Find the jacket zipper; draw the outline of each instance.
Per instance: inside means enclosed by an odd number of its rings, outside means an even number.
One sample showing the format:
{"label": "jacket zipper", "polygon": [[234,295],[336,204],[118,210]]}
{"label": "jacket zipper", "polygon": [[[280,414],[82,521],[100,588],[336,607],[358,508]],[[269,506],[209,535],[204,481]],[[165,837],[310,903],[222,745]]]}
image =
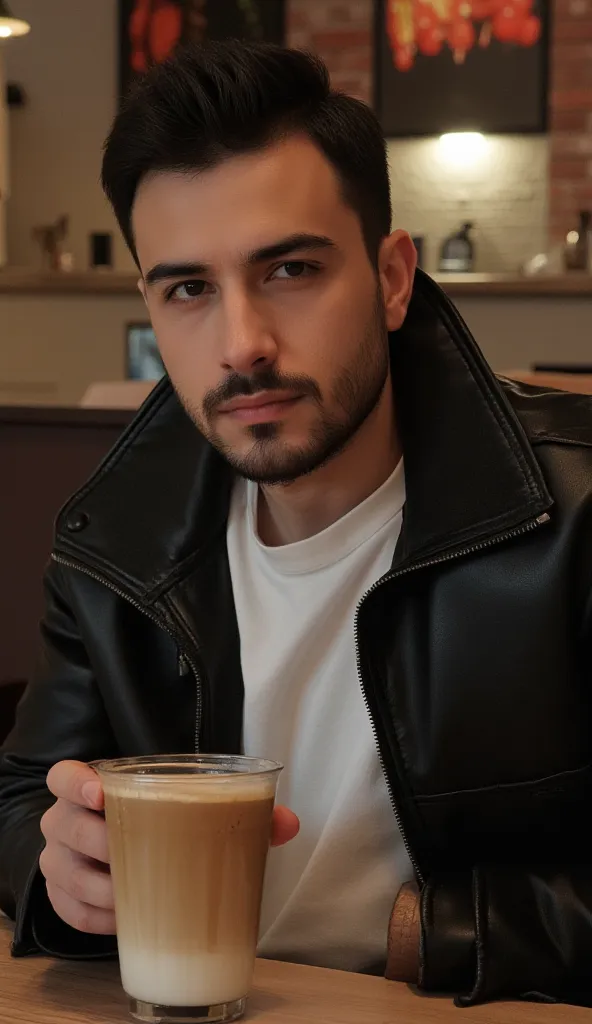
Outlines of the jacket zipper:
{"label": "jacket zipper", "polygon": [[386,784],[397,825],[406,850],[420,886],[424,885],[425,879],[411,848],[394,795],[392,784],[387,771],[369,698],[362,674],[359,641],[359,616],[362,606],[368,597],[384,584],[415,571],[458,559],[475,553],[532,531],[550,521],[550,514],[544,513],[522,526],[504,532],[488,539],[452,552],[424,561],[400,570],[388,573],[379,580],[363,595],[356,609],[354,624],[354,636],[358,677],[377,748],[379,760]]}
{"label": "jacket zipper", "polygon": [[[465,548],[428,560],[398,571],[386,574],[363,595],[356,609],[354,624],[354,636],[358,677],[371,725],[378,753],[379,760],[386,784],[394,814],[404,845],[419,882],[422,886],[425,880],[411,849],[395,799],[391,781],[387,772],[370,703],[361,670],[358,627],[360,610],[367,598],[385,583],[420,569],[429,567],[466,556],[527,533],[548,522],[551,518],[547,512],[519,527]],[[181,649],[181,645],[178,635],[152,613],[122,590],[100,575],[74,561],[69,560],[52,552],[51,559],[65,567],[79,571],[96,580],[133,606],[171,636],[177,646]],[[201,677],[195,662],[185,651],[181,651],[181,661],[185,661],[189,665],[194,676],[196,687],[196,712],[194,746],[195,753],[199,753],[203,703]]]}
{"label": "jacket zipper", "polygon": [[187,652],[183,650],[178,635],[156,615],[149,611],[142,605],[102,576],[76,562],[64,558],[52,551],[51,557],[53,561],[65,567],[79,571],[101,583],[118,596],[126,601],[145,615],[172,638],[180,651],[179,668],[185,663],[190,667],[194,677],[196,688],[196,707],[194,745],[194,753],[200,753],[200,739],[203,707],[202,686],[200,674],[195,663]]}

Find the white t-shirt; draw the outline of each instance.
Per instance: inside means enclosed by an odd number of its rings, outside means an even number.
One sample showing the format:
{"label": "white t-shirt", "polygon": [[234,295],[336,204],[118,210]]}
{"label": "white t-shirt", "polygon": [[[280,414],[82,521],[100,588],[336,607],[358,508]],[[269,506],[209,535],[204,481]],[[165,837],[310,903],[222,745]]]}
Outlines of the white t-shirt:
{"label": "white t-shirt", "polygon": [[386,959],[387,925],[398,888],[414,875],[394,817],[358,675],[354,637],[354,616],[364,593],[389,570],[400,529],[405,493],[403,462],[374,494],[327,529],[304,541],[277,547],[265,547],[256,534],[258,486],[241,480],[235,486],[228,526],[227,543],[241,645],[241,660],[245,687],[244,753],[283,762],[278,798],[301,818],[301,832],[294,841],[270,853],[264,891],[259,951],[260,956],[357,971]]}

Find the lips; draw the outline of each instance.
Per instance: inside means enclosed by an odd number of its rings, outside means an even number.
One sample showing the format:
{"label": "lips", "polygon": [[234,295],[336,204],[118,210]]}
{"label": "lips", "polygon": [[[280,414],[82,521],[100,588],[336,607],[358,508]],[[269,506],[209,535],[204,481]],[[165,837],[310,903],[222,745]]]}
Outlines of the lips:
{"label": "lips", "polygon": [[275,391],[265,391],[249,396],[240,396],[220,406],[219,411],[223,413],[229,413],[246,409],[256,409],[271,404],[278,404],[293,401],[296,396],[290,393]]}
{"label": "lips", "polygon": [[282,418],[300,400],[301,396],[288,394],[284,392],[261,392],[255,395],[238,397],[219,407],[219,412],[241,421],[249,423],[271,422]]}

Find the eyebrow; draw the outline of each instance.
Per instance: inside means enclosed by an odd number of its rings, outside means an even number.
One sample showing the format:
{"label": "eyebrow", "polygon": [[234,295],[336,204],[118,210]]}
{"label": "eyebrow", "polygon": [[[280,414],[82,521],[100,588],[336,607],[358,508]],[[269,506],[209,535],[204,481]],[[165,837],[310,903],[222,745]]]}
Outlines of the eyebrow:
{"label": "eyebrow", "polygon": [[[263,262],[291,255],[292,253],[324,249],[337,249],[336,243],[327,236],[304,233],[297,233],[281,239],[274,243],[251,251],[242,256],[240,262],[243,267],[250,267]],[[186,262],[165,262],[157,264],[148,271],[145,276],[146,285],[153,285],[164,280],[203,275],[211,271],[211,265],[200,262],[188,261]]]}

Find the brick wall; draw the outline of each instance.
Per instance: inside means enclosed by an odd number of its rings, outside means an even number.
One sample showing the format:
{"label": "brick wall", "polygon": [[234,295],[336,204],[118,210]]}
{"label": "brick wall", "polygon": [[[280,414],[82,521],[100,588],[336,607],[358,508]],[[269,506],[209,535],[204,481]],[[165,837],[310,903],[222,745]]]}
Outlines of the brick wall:
{"label": "brick wall", "polygon": [[312,50],[320,54],[328,65],[334,87],[367,102],[371,102],[372,90],[373,41],[373,0],[288,0],[287,32],[289,45]]}
{"label": "brick wall", "polygon": [[578,210],[592,208],[592,0],[553,0],[553,21],[551,51],[550,118],[550,231],[552,238],[559,238],[576,223]]}

